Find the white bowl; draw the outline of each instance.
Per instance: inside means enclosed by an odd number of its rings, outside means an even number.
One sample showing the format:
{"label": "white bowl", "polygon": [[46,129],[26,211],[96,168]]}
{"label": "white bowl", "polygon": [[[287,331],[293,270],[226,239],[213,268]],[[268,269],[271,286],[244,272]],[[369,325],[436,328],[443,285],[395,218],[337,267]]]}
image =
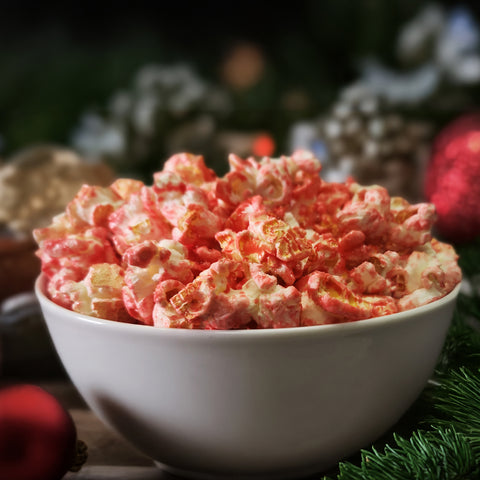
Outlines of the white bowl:
{"label": "white bowl", "polygon": [[60,358],[72,380],[90,407],[100,418],[160,465],[183,476],[201,478],[225,477],[292,478],[320,471],[373,442],[393,425],[419,395],[432,373],[446,336],[459,288],[436,302],[402,313],[344,324],[265,330],[216,331],[167,329],[113,322],[78,314],[57,305],[45,297],[42,277],[36,281],[36,291],[47,325]]}

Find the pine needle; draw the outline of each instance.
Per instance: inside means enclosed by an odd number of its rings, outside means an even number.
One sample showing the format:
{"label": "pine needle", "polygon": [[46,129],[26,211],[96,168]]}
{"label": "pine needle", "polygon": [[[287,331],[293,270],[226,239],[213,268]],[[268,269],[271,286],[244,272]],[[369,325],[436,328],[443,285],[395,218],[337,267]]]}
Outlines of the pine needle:
{"label": "pine needle", "polygon": [[480,471],[477,466],[477,459],[467,437],[453,428],[444,428],[440,427],[435,430],[428,432],[416,430],[409,439],[394,435],[395,446],[386,445],[382,453],[375,449],[361,451],[361,464],[357,466],[351,463],[340,463],[338,480],[444,480],[455,480],[479,478]]}
{"label": "pine needle", "polygon": [[427,418],[425,422],[429,422],[435,426],[452,426],[467,437],[480,461],[480,371],[470,371],[465,368],[461,368],[450,372],[441,379],[440,385],[436,388],[429,392],[430,399],[434,412],[433,416]]}

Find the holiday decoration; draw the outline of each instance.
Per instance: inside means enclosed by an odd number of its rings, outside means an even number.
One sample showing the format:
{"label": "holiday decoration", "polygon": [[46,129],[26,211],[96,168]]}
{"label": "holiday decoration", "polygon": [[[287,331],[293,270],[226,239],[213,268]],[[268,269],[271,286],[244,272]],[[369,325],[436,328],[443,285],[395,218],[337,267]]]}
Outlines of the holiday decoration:
{"label": "holiday decoration", "polygon": [[160,166],[162,161],[172,149],[208,151],[217,128],[217,122],[231,111],[231,99],[223,88],[211,85],[206,81],[187,64],[167,65],[150,64],[141,68],[136,74],[131,88],[114,92],[105,108],[86,112],[73,132],[72,146],[86,157],[106,159],[118,172],[141,175],[147,175]]}
{"label": "holiday decoration", "polygon": [[342,92],[339,100],[334,104],[329,113],[314,124],[309,125],[304,122],[292,130],[291,149],[306,148],[314,151],[322,160],[322,176],[325,180],[342,182],[350,175],[361,184],[378,184],[387,188],[391,195],[404,197],[417,202],[420,198],[421,186],[419,173],[423,168],[423,163],[427,156],[430,127],[424,122],[413,121],[405,118],[389,106],[385,99],[364,88],[351,87]]}
{"label": "holiday decoration", "polygon": [[480,113],[464,115],[450,124],[438,135],[433,145],[431,157],[426,170],[425,181],[425,194],[428,200],[435,204],[438,216],[437,228],[441,235],[456,242],[471,240],[480,234],[480,213],[479,209],[480,197]]}
{"label": "holiday decoration", "polygon": [[60,480],[72,466],[77,470],[86,459],[85,445],[81,443],[77,449],[76,429],[72,419],[69,414],[52,395],[37,386],[24,384],[5,387],[0,390],[0,475],[3,480]]}

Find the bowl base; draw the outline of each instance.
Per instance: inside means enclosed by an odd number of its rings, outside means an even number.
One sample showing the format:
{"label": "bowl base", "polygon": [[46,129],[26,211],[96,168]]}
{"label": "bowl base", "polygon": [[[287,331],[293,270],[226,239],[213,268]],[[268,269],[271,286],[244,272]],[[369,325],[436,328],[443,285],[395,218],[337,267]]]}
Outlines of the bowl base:
{"label": "bowl base", "polygon": [[294,472],[283,473],[279,472],[270,474],[266,473],[238,474],[234,473],[228,474],[201,472],[192,471],[174,467],[155,461],[154,460],[155,465],[160,469],[181,479],[202,480],[299,480],[311,478],[316,473],[320,473],[319,469],[298,470]]}

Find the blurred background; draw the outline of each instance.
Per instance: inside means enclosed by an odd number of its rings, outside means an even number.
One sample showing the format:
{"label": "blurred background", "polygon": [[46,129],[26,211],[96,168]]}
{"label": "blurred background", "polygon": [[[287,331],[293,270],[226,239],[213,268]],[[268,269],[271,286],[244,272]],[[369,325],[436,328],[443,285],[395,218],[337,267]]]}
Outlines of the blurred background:
{"label": "blurred background", "polygon": [[[27,291],[27,296],[3,304],[1,313],[9,367],[21,371],[26,355],[15,357],[19,341],[25,342],[25,331],[34,338],[36,303],[28,296],[39,268],[31,238],[31,229],[48,224],[53,215],[62,211],[82,183],[108,184],[117,176],[137,177],[148,183],[169,156],[182,150],[204,155],[208,165],[220,175],[228,171],[228,154],[263,156],[287,154],[299,148],[311,149],[323,162],[322,176],[329,181],[344,181],[350,174],[363,184],[377,183],[386,186],[392,195],[401,195],[414,202],[425,199],[424,179],[434,138],[444,126],[480,105],[480,3],[475,1],[361,0],[299,0],[285,4],[247,0],[236,4],[223,1],[181,2],[40,2],[7,0],[0,3],[0,266],[2,270],[0,301]],[[33,318],[33,330],[19,330],[18,318]],[[32,342],[31,356],[39,355],[39,342]]]}
{"label": "blurred background", "polygon": [[[379,119],[393,111],[398,116],[385,125],[374,125],[367,134],[376,141],[384,130],[399,128],[399,120],[425,122],[436,128],[477,103],[480,93],[479,2],[430,2],[411,0],[323,0],[301,0],[283,5],[247,0],[235,6],[221,1],[188,2],[32,2],[23,0],[2,2],[0,17],[0,157],[5,161],[27,147],[48,143],[71,148],[85,157],[106,160],[117,172],[143,177],[147,182],[168,154],[186,149],[205,154],[208,163],[221,174],[227,169],[226,154],[284,154],[299,146],[308,146],[324,156],[325,141],[339,140],[326,149],[345,171],[354,169],[355,137],[365,139],[362,122]],[[334,111],[346,90],[354,85],[368,87],[353,93],[340,107],[340,118]],[[370,158],[396,148],[379,143],[368,145]],[[418,130],[412,144],[428,132]],[[338,118],[347,121],[340,125],[327,121]]]}

